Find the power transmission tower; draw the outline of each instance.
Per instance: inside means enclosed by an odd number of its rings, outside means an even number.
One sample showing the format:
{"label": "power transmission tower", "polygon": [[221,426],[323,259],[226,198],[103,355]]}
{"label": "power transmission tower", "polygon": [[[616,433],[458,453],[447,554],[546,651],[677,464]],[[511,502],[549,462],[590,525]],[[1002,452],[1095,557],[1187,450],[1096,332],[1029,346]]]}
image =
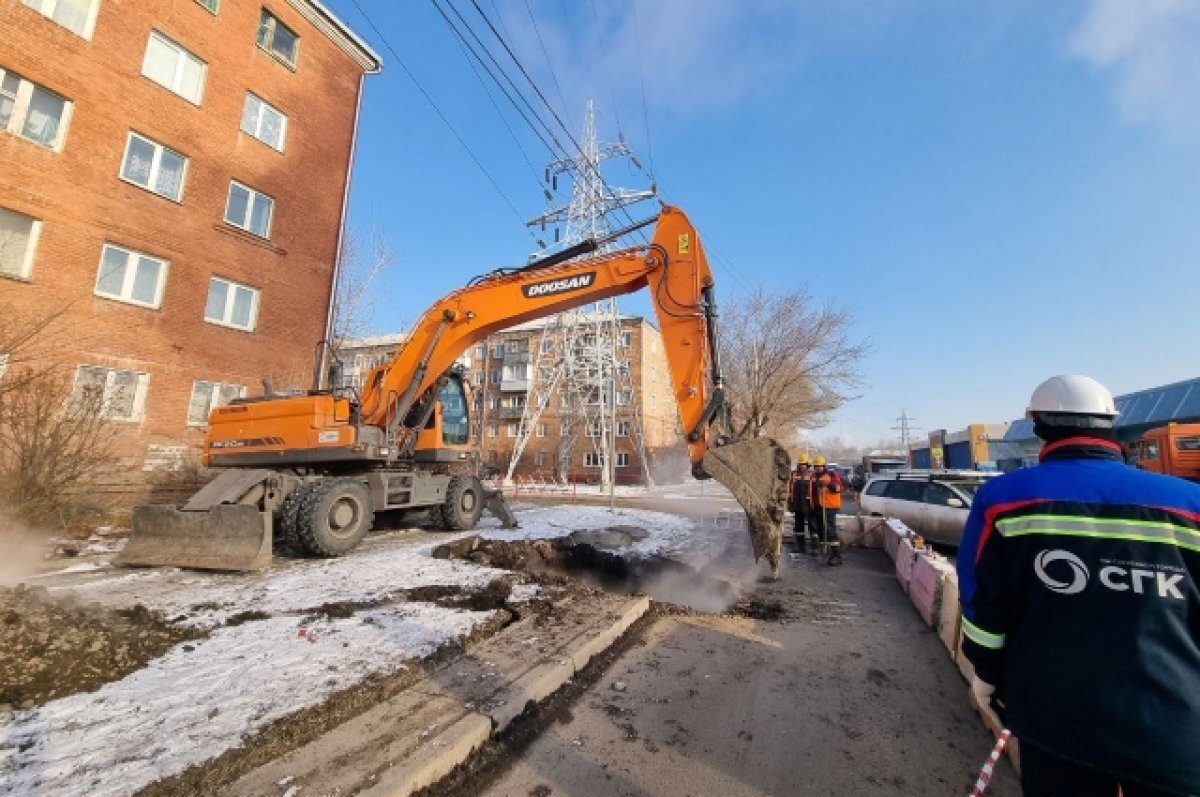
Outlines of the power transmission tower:
{"label": "power transmission tower", "polygon": [[[610,488],[615,484],[616,437],[628,436],[634,441],[646,482],[650,477],[628,355],[618,355],[624,344],[616,299],[607,299],[587,309],[581,308],[561,313],[545,325],[529,376],[530,388],[506,477],[511,479],[531,435],[535,432],[542,414],[558,394],[562,410],[557,469],[560,477],[567,478],[572,449],[582,430],[592,443],[593,461],[599,464],[602,486]],[[616,157],[634,157],[623,139],[614,144],[602,144],[597,140],[593,101],[588,100],[580,154],[550,162],[545,173],[548,184],[556,190],[560,174],[571,177],[571,199],[567,205],[552,208],[527,223],[531,226],[554,226],[556,244],[566,247],[590,238],[600,239],[609,233],[608,214],[657,195],[654,189],[640,191],[609,188],[601,174],[601,162]],[[557,225],[566,223],[563,235]],[[614,248],[610,242],[600,252]]]}
{"label": "power transmission tower", "polygon": [[891,428],[895,431],[900,432],[902,447],[906,452],[910,451],[910,435],[917,430],[914,424],[916,419],[907,416],[906,410],[902,409],[902,415],[897,419],[898,425]]}

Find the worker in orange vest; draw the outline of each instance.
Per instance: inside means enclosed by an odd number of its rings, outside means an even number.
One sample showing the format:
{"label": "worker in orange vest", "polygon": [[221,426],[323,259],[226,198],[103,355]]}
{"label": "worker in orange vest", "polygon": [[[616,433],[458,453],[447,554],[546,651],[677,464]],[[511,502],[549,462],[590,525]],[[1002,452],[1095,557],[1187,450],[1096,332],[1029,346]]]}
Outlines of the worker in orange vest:
{"label": "worker in orange vest", "polygon": [[826,462],[824,456],[816,456],[814,463],[816,471],[813,486],[813,502],[817,505],[816,514],[819,518],[819,531],[822,543],[828,552],[827,564],[831,566],[842,564],[836,519],[842,504],[842,493],[844,488],[840,475],[835,471],[826,469]]}
{"label": "worker in orange vest", "polygon": [[797,552],[804,552],[807,540],[814,535],[813,512],[810,505],[811,499],[812,474],[810,466],[810,457],[806,454],[801,454],[789,480],[789,504],[795,516],[794,530]]}

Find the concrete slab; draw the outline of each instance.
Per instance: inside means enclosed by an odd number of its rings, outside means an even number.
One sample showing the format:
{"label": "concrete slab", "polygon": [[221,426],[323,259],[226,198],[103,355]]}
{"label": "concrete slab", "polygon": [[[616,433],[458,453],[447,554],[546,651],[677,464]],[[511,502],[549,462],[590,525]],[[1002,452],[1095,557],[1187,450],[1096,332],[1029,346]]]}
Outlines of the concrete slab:
{"label": "concrete slab", "polygon": [[598,593],[577,595],[559,604],[557,619],[531,613],[430,674],[399,694],[309,743],[246,774],[221,792],[235,797],[277,793],[296,785],[302,794],[362,793],[382,797],[406,795],[431,785],[467,759],[475,749],[508,726],[531,702],[541,701],[559,689],[596,655],[618,640],[649,608],[649,598]]}

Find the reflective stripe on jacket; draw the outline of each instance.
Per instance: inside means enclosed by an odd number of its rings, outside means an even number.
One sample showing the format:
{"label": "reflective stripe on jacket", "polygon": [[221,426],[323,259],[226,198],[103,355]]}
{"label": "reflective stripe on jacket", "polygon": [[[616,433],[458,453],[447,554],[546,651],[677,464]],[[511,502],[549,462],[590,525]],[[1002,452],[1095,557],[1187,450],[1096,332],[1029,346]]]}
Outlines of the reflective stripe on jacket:
{"label": "reflective stripe on jacket", "polygon": [[981,488],[972,506],[957,557],[965,652],[981,679],[998,685],[1007,709],[1006,723],[1018,736],[1066,758],[1148,784],[1188,794],[1200,792],[1200,556],[1200,485],[1126,467],[1115,444],[1086,437],[1045,446],[1042,464],[993,479]]}

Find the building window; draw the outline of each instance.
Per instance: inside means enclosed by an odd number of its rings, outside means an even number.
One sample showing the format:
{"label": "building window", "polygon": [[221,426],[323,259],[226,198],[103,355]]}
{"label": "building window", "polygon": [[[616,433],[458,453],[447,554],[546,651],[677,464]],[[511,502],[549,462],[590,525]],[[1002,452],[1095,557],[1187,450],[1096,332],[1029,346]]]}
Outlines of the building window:
{"label": "building window", "polygon": [[621,390],[617,392],[617,404],[622,406],[630,404],[632,400],[632,390]]}
{"label": "building window", "polygon": [[539,367],[539,378],[544,381],[550,381],[553,377],[553,368],[549,367]]}
{"label": "building window", "polygon": [[278,151],[283,151],[287,125],[287,116],[252,93],[247,92],[243,109],[240,129]]}
{"label": "building window", "polygon": [[571,405],[571,397],[565,393],[560,396],[560,406],[563,408],[569,408]]}
{"label": "building window", "polygon": [[584,457],[584,468],[601,468],[601,456],[595,452],[585,452]]}
{"label": "building window", "polygon": [[77,370],[72,398],[78,401],[98,400],[100,404],[100,416],[106,420],[139,421],[143,416],[146,390],[149,378],[148,374],[133,371],[82,365]]}
{"label": "building window", "polygon": [[628,347],[631,345],[632,335],[631,331],[622,331],[620,334],[620,347]]}
{"label": "building window", "polygon": [[274,199],[235,181],[231,181],[224,218],[227,223],[234,225],[262,238],[269,238],[273,211]]}
{"label": "building window", "polygon": [[482,362],[486,358],[487,352],[487,348],[485,344],[481,344],[475,347],[475,354],[476,358]]}
{"label": "building window", "polygon": [[629,457],[628,453],[621,452],[616,454],[615,463],[615,467],[620,468],[624,468],[628,466],[629,462]]}
{"label": "building window", "polygon": [[490,438],[494,438],[498,437],[499,433],[499,429],[497,425],[489,425],[487,428],[487,436]]}
{"label": "building window", "polygon": [[218,11],[219,4],[219,0],[197,0],[198,3],[215,15]]}
{"label": "building window", "polygon": [[535,452],[535,467],[542,467],[546,465],[547,456],[545,452]]}
{"label": "building window", "polygon": [[597,438],[601,436],[601,426],[599,422],[589,422],[586,429],[586,435],[590,438]]}
{"label": "building window", "polygon": [[526,353],[529,351],[529,340],[526,338],[509,340],[506,344],[506,349],[507,353],[517,354]]}
{"label": "building window", "polygon": [[219,383],[200,380],[195,380],[193,386],[188,411],[187,422],[189,426],[205,426],[213,408],[229,404],[233,399],[241,397],[245,394],[245,387],[241,385]]}
{"label": "building window", "polygon": [[618,375],[628,375],[630,371],[629,361],[618,361],[616,368]]}
{"label": "building window", "polygon": [[143,253],[106,243],[103,248],[94,290],[96,294],[121,301],[157,309],[160,305],[168,268],[166,261]]}
{"label": "building window", "polygon": [[41,226],[41,222],[31,217],[0,207],[0,275],[23,279],[27,279],[31,271],[34,254]]}
{"label": "building window", "polygon": [[98,7],[98,0],[23,0],[24,4],[85,39],[90,39],[94,28],[96,11]]}
{"label": "building window", "polygon": [[501,381],[501,370],[493,370],[491,373],[491,377],[490,382],[493,384],[499,384]]}
{"label": "building window", "polygon": [[493,346],[492,351],[492,356],[498,358],[502,358],[504,354],[505,348],[503,344],[498,344]]}
{"label": "building window", "polygon": [[487,460],[489,464],[496,464],[498,459],[497,451],[488,451],[487,454]]}
{"label": "building window", "polygon": [[257,43],[259,47],[280,59],[290,66],[295,67],[298,53],[299,41],[298,36],[269,11],[262,9],[257,36]]}
{"label": "building window", "polygon": [[490,408],[494,410],[499,410],[501,406],[501,396],[492,396],[490,399]]}
{"label": "building window", "polygon": [[14,73],[0,69],[0,129],[56,151],[61,149],[72,107],[72,103],[60,96]]}
{"label": "building window", "polygon": [[205,321],[249,331],[254,329],[259,301],[260,290],[212,276],[205,311]]}
{"label": "building window", "polygon": [[570,428],[569,423],[565,422],[560,423],[560,433],[559,433],[561,437],[566,437],[570,436]]}
{"label": "building window", "polygon": [[195,56],[157,31],[153,31],[150,35],[143,63],[142,74],[159,84],[199,106],[201,100],[206,70],[206,64]]}
{"label": "building window", "polygon": [[544,438],[547,433],[547,427],[545,423],[538,423],[536,429],[536,436],[540,438]]}
{"label": "building window", "polygon": [[510,438],[514,438],[518,436],[519,430],[519,423],[508,423],[507,426],[507,436]]}
{"label": "building window", "polygon": [[186,157],[144,137],[131,132],[128,139],[120,175],[122,179],[177,202],[181,200],[184,177],[188,161]]}
{"label": "building window", "polygon": [[617,435],[620,437],[630,437],[630,430],[631,426],[629,421],[618,421],[617,426]]}
{"label": "building window", "polygon": [[484,379],[484,375],[482,371],[473,373],[474,381],[475,386],[482,386]]}

